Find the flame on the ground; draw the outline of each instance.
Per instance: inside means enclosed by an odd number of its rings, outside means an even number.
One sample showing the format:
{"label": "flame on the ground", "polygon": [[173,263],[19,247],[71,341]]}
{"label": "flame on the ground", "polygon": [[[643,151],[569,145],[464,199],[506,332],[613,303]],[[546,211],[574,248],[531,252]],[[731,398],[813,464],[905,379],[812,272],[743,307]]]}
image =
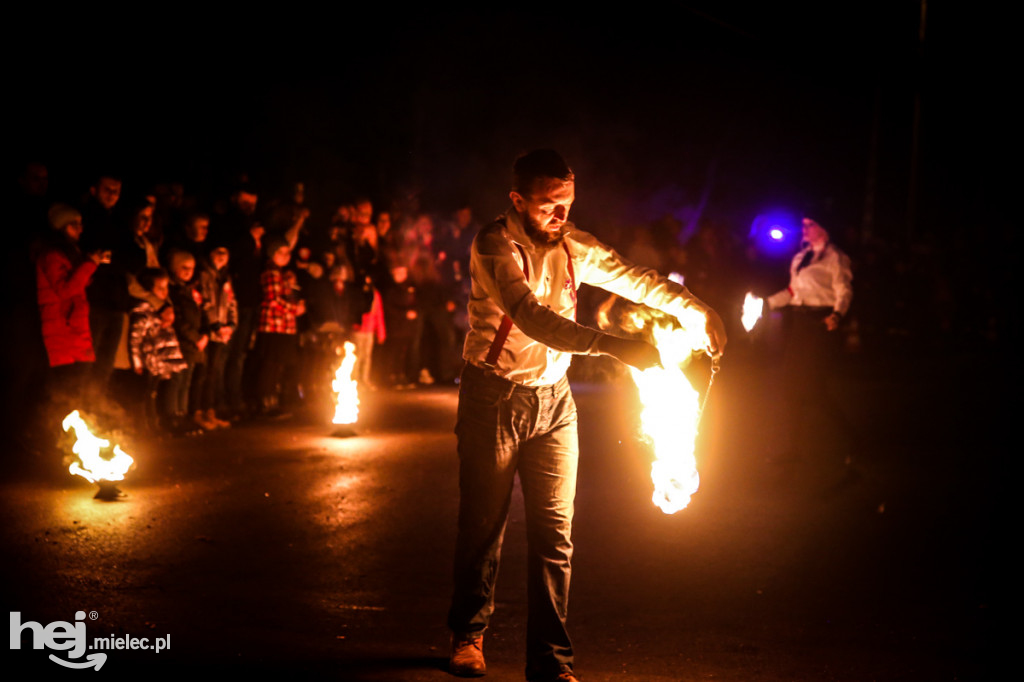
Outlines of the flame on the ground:
{"label": "flame on the ground", "polygon": [[122,481],[126,472],[130,469],[134,462],[133,458],[115,444],[109,457],[101,453],[110,447],[110,441],[94,436],[78,410],[74,410],[65,417],[62,423],[62,428],[66,432],[74,428],[76,440],[71,451],[78,459],[70,464],[69,473],[81,476],[94,483],[101,481]]}
{"label": "flame on the ground", "polygon": [[358,384],[351,376],[356,362],[355,345],[351,342],[345,342],[343,359],[335,374],[331,389],[336,393],[336,406],[332,424],[355,424],[358,419],[359,407]]}
{"label": "flame on the ground", "polygon": [[751,292],[747,292],[744,300],[741,317],[742,324],[746,331],[750,332],[763,315],[764,299],[753,295]]}
{"label": "flame on the ground", "polygon": [[[694,452],[700,413],[699,395],[689,382],[682,369],[689,361],[694,350],[703,350],[708,343],[704,327],[704,316],[694,311],[692,319],[680,319],[683,329],[653,319],[647,324],[653,324],[651,336],[661,355],[663,367],[644,370],[631,368],[632,376],[637,386],[642,407],[640,428],[652,445],[655,460],[652,465],[651,475],[654,486],[653,502],[666,514],[672,514],[686,507],[699,486],[699,476]],[[634,320],[640,328],[645,324],[642,317],[634,316]]]}

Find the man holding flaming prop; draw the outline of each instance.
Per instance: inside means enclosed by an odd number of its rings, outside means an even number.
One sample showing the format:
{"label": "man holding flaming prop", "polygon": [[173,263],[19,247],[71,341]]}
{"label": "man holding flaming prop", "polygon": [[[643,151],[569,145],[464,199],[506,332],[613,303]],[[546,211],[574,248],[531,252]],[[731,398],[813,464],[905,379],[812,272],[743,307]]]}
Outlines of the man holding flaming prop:
{"label": "man holding flaming prop", "polygon": [[792,259],[790,267],[790,283],[786,288],[767,298],[768,304],[773,309],[788,306],[802,315],[808,322],[807,326],[820,336],[836,331],[842,319],[848,311],[852,300],[852,271],[849,257],[831,242],[828,232],[815,220],[805,216],[802,221],[802,248]]}
{"label": "man holding flaming prop", "polygon": [[[852,302],[852,272],[850,258],[831,242],[828,232],[813,218],[805,215],[802,221],[801,250],[791,259],[789,286],[765,299],[747,293],[743,304],[741,322],[749,333],[762,317],[766,302],[769,309],[784,309],[786,316],[786,343],[783,367],[785,408],[785,435],[789,445],[779,453],[783,459],[797,460],[822,439],[819,430],[821,418],[835,423],[849,445],[856,440],[854,431],[836,402],[829,397],[826,381],[839,341],[837,331]],[[845,465],[851,466],[853,455],[847,455]]]}
{"label": "man holding flaming prop", "polygon": [[[831,241],[829,234],[811,214],[802,219],[802,248],[791,260],[789,286],[765,299],[770,310],[784,308],[789,317],[783,370],[786,384],[787,421],[790,457],[804,454],[802,450],[820,441],[820,421],[835,423],[843,441],[852,442],[854,433],[840,407],[829,395],[826,381],[841,340],[838,331],[842,320],[849,310],[853,296],[852,281],[853,277],[850,258]],[[849,455],[845,464],[851,464]]]}
{"label": "man holding flaming prop", "polygon": [[512,208],[478,233],[471,250],[470,329],[464,347],[465,368],[462,375],[456,430],[460,463],[460,504],[454,572],[455,588],[447,622],[452,632],[451,673],[473,677],[486,673],[481,641],[494,607],[494,587],[515,475],[519,475],[525,501],[528,542],[529,618],[527,628],[527,680],[574,680],[572,647],[565,627],[572,552],[571,531],[578,459],[577,414],[566,375],[572,354],[608,355],[641,370],[661,365],[659,350],[647,342],[622,338],[576,324],[577,287],[584,282],[683,319],[700,319],[699,347],[716,356],[723,351],[727,338],[720,317],[684,288],[651,270],[633,265],[567,220],[574,198],[574,173],[554,150],[536,150],[517,159],[513,171]]}

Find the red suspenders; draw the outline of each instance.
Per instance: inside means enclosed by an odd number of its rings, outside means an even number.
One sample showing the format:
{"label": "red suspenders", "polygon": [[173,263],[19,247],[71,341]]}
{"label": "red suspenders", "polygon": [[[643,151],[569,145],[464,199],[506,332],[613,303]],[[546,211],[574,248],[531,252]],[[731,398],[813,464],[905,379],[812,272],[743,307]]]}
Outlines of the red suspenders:
{"label": "red suspenders", "polygon": [[[513,325],[511,318],[506,314],[502,318],[485,360],[484,364],[489,367],[495,367],[499,356]],[[574,269],[571,256],[567,245],[563,239],[562,245],[567,257],[567,269],[570,280],[571,292],[573,303],[573,319],[575,322],[577,311],[577,299]],[[522,246],[514,243],[521,254],[524,274],[528,283],[530,278],[529,267],[529,262]]]}
{"label": "red suspenders", "polygon": [[576,321],[577,315],[577,289],[576,285],[572,258],[567,245],[563,238],[562,245],[567,257],[567,269],[570,280],[572,301],[573,301],[573,320]]}
{"label": "red suspenders", "polygon": [[[484,364],[489,367],[495,367],[498,358],[513,324],[511,319],[507,314],[502,317],[502,319],[485,360]],[[529,262],[525,252],[522,246],[513,242],[519,251],[522,259],[522,267],[527,281],[529,281]]]}

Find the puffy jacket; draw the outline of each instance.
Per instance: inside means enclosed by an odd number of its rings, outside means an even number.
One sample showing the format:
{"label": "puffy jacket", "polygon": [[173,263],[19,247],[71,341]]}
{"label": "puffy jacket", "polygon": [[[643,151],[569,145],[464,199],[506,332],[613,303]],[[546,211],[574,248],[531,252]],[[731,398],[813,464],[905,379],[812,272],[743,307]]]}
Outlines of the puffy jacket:
{"label": "puffy jacket", "polygon": [[174,373],[182,371],[188,367],[183,356],[173,328],[164,328],[158,313],[149,301],[137,301],[130,315],[129,349],[133,368],[137,370],[144,370],[151,375],[168,378]]}

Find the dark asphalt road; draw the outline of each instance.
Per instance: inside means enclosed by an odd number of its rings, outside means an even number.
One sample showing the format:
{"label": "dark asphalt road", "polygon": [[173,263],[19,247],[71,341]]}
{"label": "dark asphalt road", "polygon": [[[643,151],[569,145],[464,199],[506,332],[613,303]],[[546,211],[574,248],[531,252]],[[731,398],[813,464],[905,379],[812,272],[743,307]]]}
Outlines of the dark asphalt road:
{"label": "dark asphalt road", "polygon": [[[999,411],[964,394],[990,396],[968,365],[893,372],[863,362],[849,366],[834,386],[857,433],[855,477],[844,474],[844,450],[826,429],[810,458],[780,460],[771,456],[778,442],[772,374],[739,353],[727,359],[714,387],[700,447],[702,486],[688,509],[669,517],[651,505],[647,456],[631,436],[635,414],[630,391],[614,385],[577,384],[582,450],[575,531],[576,552],[570,622],[583,682],[614,680],[964,680],[990,678],[1000,595],[996,538]],[[306,679],[446,681],[447,632],[444,626],[457,499],[453,427],[456,389],[368,393],[357,438],[332,439],[330,426],[309,418],[249,424],[195,438],[131,444],[138,466],[123,487],[131,497],[115,504],[92,500],[93,488],[49,466],[20,467],[0,484],[5,603],[26,622],[72,621],[76,611],[96,612],[97,620],[86,619],[88,636],[171,637],[167,651],[111,651],[100,676],[177,678],[266,673]],[[486,641],[490,680],[522,680],[525,619],[525,544],[521,500],[515,500],[498,585],[498,608]],[[58,668],[43,651],[24,648],[8,657],[26,674],[47,676]]]}

